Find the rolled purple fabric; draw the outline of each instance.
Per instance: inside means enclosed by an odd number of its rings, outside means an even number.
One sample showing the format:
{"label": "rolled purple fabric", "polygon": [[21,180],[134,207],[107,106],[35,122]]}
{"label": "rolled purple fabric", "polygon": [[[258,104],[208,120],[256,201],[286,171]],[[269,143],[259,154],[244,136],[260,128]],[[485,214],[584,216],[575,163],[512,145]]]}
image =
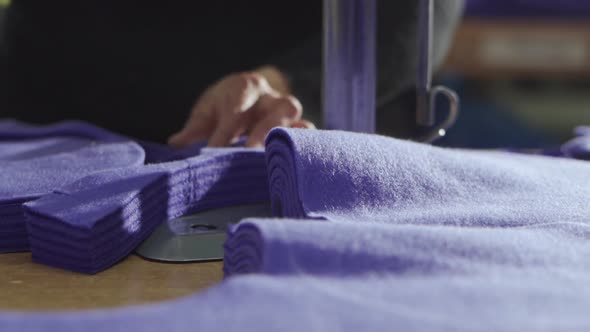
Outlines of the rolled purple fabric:
{"label": "rolled purple fabric", "polygon": [[247,219],[231,228],[225,245],[224,270],[227,277],[250,273],[259,273],[275,275],[312,275],[343,278],[369,274],[380,275],[384,274],[403,275],[408,274],[427,277],[449,274],[458,275],[500,275],[502,270],[523,269],[550,271],[564,268],[582,272],[589,278],[590,264],[585,258],[590,252],[590,245],[587,240],[590,222],[552,222],[523,227],[468,227],[445,225],[444,219],[437,225],[409,224],[405,225],[363,222],[352,223],[280,219]]}
{"label": "rolled purple fabric", "polygon": [[191,330],[256,331],[429,331],[438,330],[461,331],[583,331],[590,327],[587,312],[590,301],[588,224],[557,222],[526,227],[489,228],[440,225],[398,225],[361,222],[351,223],[281,219],[277,220],[252,219],[241,222],[230,234],[227,246],[236,246],[234,254],[226,253],[225,266],[227,273],[231,258],[243,264],[239,270],[237,264],[223,282],[203,292],[179,299],[155,304],[114,309],[52,313],[0,312],[0,326],[3,330],[30,332],[54,330],[65,331],[126,331],[130,330],[179,332]]}
{"label": "rolled purple fabric", "polygon": [[95,174],[81,179],[26,205],[27,225],[30,237],[33,261],[83,273],[96,273],[109,267],[129,254],[161,223],[189,213],[231,205],[269,201],[263,152],[246,149],[230,149],[229,152],[216,152],[180,161],[120,169]]}
{"label": "rolled purple fabric", "polygon": [[267,138],[267,163],[273,210],[274,215],[295,218],[311,218],[338,221],[367,221],[397,224],[419,223],[424,224],[444,224],[480,227],[505,227],[522,226],[555,221],[581,222],[590,220],[590,212],[587,208],[587,199],[590,195],[590,164],[574,160],[500,152],[445,149],[381,136],[333,131],[314,131],[291,129],[274,129]]}

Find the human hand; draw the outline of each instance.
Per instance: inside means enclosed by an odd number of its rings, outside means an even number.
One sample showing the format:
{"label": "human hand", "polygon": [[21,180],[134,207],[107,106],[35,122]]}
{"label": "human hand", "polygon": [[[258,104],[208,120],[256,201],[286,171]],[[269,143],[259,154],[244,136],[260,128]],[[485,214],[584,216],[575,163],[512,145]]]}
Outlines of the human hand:
{"label": "human hand", "polygon": [[204,139],[209,139],[209,146],[214,147],[225,146],[230,144],[241,135],[248,134],[246,147],[258,147],[263,145],[267,133],[274,127],[281,126],[286,127],[315,128],[311,122],[301,119],[302,113],[302,107],[299,101],[289,93],[286,82],[278,70],[271,67],[264,67],[258,71],[238,73],[226,76],[206,90],[196,102],[183,129],[169,138],[169,144],[178,147],[183,147]]}

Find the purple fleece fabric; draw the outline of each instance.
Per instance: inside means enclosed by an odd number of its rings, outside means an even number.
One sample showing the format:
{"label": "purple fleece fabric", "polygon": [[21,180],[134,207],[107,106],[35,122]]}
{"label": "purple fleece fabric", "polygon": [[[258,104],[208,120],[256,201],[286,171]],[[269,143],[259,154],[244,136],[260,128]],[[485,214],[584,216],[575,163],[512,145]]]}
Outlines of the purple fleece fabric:
{"label": "purple fleece fabric", "polygon": [[580,222],[590,220],[588,201],[590,194],[590,164],[577,160],[499,152],[444,149],[385,137],[334,131],[327,132],[290,129],[274,129],[267,138],[267,162],[270,189],[274,214],[279,216],[347,221],[368,221],[397,224],[442,224],[473,227],[506,227],[523,226],[555,221]]}
{"label": "purple fleece fabric", "polygon": [[[163,144],[138,140],[111,132],[82,121],[65,121],[43,126],[34,125],[12,120],[0,120],[0,142],[6,140],[14,141],[21,140],[28,140],[38,138],[71,138],[88,139],[103,142],[128,142],[133,141],[140,145],[144,150],[145,154],[145,163],[149,164],[154,163],[159,163],[184,159],[198,155],[201,149],[206,145],[206,141],[197,142],[196,144],[182,149],[175,149]],[[244,139],[243,137],[234,144],[236,146],[243,145]]]}
{"label": "purple fleece fabric", "polygon": [[[201,142],[186,148],[177,150],[164,145],[150,142],[138,141],[116,134],[84,122],[76,121],[66,121],[44,126],[39,126],[11,120],[0,120],[0,167],[3,171],[0,175],[0,253],[28,250],[29,248],[21,205],[25,202],[35,199],[75,180],[98,171],[139,165],[180,160],[198,155],[207,142]],[[244,143],[242,139],[235,144]]]}
{"label": "purple fleece fabric", "polygon": [[17,140],[54,137],[75,137],[103,141],[122,141],[126,140],[123,136],[115,134],[103,129],[81,121],[65,121],[43,126],[30,124],[18,121],[6,119],[0,119],[0,140]]}
{"label": "purple fleece fabric", "polygon": [[297,332],[364,331],[494,331],[518,332],[527,331],[588,331],[590,327],[587,311],[590,301],[589,279],[582,273],[564,271],[529,270],[522,272],[515,268],[476,274],[442,274],[424,275],[408,273],[392,274],[369,273],[346,277],[333,277],[302,275],[250,275],[231,278],[216,286],[201,293],[174,301],[145,306],[136,306],[112,310],[97,310],[85,312],[41,313],[6,312],[0,313],[0,328],[4,331],[33,332],[57,331],[118,332],[132,331],[155,332],[224,331],[256,332],[273,331]]}
{"label": "purple fleece fabric", "polygon": [[27,223],[31,244],[32,257],[36,262],[85,273],[94,273],[104,270],[126,256],[162,222],[187,214],[206,209],[238,204],[264,202],[269,200],[267,188],[264,151],[258,150],[235,148],[218,150],[180,161],[119,169],[90,175],[61,188],[57,191],[25,205],[28,219]]}
{"label": "purple fleece fabric", "polygon": [[562,145],[560,149],[561,156],[572,158],[586,160],[590,160],[590,126],[580,126],[575,128],[574,134],[578,136]]}
{"label": "purple fleece fabric", "polygon": [[[226,280],[207,291],[175,301],[111,310],[58,313],[0,313],[0,329],[10,331],[171,331],[440,331],[588,331],[590,327],[590,259],[590,210],[587,203],[590,191],[590,164],[582,161],[496,152],[484,152],[444,149],[372,135],[287,129],[274,129],[267,140],[267,165],[274,209],[279,215],[331,220],[258,219],[246,220],[229,230],[224,262]],[[89,215],[101,215],[90,207]]]}
{"label": "purple fleece fabric", "polygon": [[[109,136],[102,136],[97,132],[95,136],[106,140],[98,143],[92,137],[86,138],[73,136],[69,137],[44,137],[46,128],[36,128],[14,122],[0,122],[0,192],[0,253],[27,250],[29,246],[25,226],[25,218],[21,205],[49,193],[65,184],[92,173],[110,169],[144,164],[144,152],[140,146],[132,142],[111,140]],[[57,129],[67,132],[67,128],[63,126]],[[86,130],[80,126],[79,129]]]}

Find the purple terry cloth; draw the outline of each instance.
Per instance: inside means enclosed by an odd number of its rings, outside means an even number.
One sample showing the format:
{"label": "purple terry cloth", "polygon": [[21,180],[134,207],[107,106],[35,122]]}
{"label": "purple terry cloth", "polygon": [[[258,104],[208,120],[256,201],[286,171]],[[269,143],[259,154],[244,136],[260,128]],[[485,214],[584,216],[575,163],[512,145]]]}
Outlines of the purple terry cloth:
{"label": "purple terry cloth", "polygon": [[125,257],[162,222],[187,214],[207,209],[239,204],[265,202],[269,200],[264,154],[262,150],[239,148],[210,150],[202,155],[180,161],[119,169],[90,175],[61,188],[57,191],[25,205],[33,261],[74,271],[93,274],[106,269]]}
{"label": "purple terry cloth", "polygon": [[[176,331],[211,330],[234,331],[434,331],[587,331],[590,327],[587,309],[590,305],[590,231],[587,204],[590,164],[581,161],[497,152],[480,152],[439,148],[372,135],[288,129],[274,129],[267,139],[267,166],[274,209],[278,214],[331,220],[256,219],[243,221],[230,230],[225,252],[224,269],[227,277],[222,283],[196,295],[152,305],[109,310],[57,313],[0,312],[0,329],[19,331]],[[212,153],[198,158],[220,157],[225,155]]]}
{"label": "purple terry cloth", "polygon": [[590,160],[590,126],[579,126],[574,129],[574,134],[578,136],[562,145],[560,149],[560,152],[563,156],[573,158],[585,160]]}
{"label": "purple terry cloth", "polygon": [[557,146],[540,149],[517,149],[513,148],[509,149],[502,149],[509,152],[529,154],[575,159],[584,160],[590,160],[590,126],[577,126],[573,132],[575,137],[560,146]]}
{"label": "purple terry cloth", "polygon": [[[206,141],[201,141],[182,149],[175,149],[163,144],[135,139],[114,133],[88,123],[81,121],[65,121],[43,126],[29,124],[13,120],[0,120],[0,141],[7,140],[28,140],[36,138],[77,138],[94,140],[104,142],[124,142],[133,141],[140,145],[145,151],[145,163],[159,163],[184,159],[198,155],[201,149],[206,146]],[[245,139],[241,138],[233,146],[243,145]]]}
{"label": "purple terry cloth", "polygon": [[27,233],[25,226],[25,218],[21,205],[26,202],[31,201],[51,192],[63,185],[86,175],[105,170],[143,164],[144,160],[144,153],[140,146],[134,143],[121,141],[117,142],[109,141],[98,143],[90,139],[74,137],[38,138],[33,134],[26,141],[17,131],[11,132],[12,127],[8,127],[4,121],[0,126],[0,195],[0,252],[24,251],[28,249]]}
{"label": "purple terry cloth", "polygon": [[550,0],[466,0],[465,15],[469,17],[533,17],[556,18],[586,18],[590,16],[590,3],[586,1],[572,0],[564,0],[560,1]]}
{"label": "purple terry cloth", "polygon": [[590,254],[589,229],[586,223],[557,223],[515,228],[462,227],[439,225],[403,225],[290,220],[277,220],[250,220],[240,223],[228,243],[239,241],[244,249],[232,258],[245,262],[259,260],[260,264],[251,265],[256,269],[233,272],[259,272],[259,274],[234,275],[204,292],[173,301],[117,309],[54,313],[0,312],[0,330],[5,331],[35,332],[40,331],[109,331],[179,332],[191,331],[429,331],[588,331],[590,324],[587,309],[590,305],[590,262],[587,258]]}
{"label": "purple terry cloth", "polygon": [[[146,163],[150,164],[153,163],[158,163],[181,160],[199,155],[206,146],[208,141],[200,141],[186,147],[178,149],[157,143],[138,140],[137,143],[140,144],[146,153]],[[231,147],[243,147],[246,141],[247,137],[241,137],[231,144]]]}
{"label": "purple terry cloth", "polygon": [[75,137],[95,140],[104,142],[121,141],[127,140],[123,136],[115,134],[103,129],[81,121],[65,121],[56,123],[49,125],[35,125],[8,119],[0,119],[0,141],[9,140],[25,140],[38,138],[61,137]]}
{"label": "purple terry cloth", "polygon": [[590,126],[577,126],[574,130],[574,134],[578,136],[590,136]]}
{"label": "purple terry cloth", "polygon": [[278,216],[354,221],[369,221],[399,224],[443,224],[479,227],[498,227],[521,226],[555,221],[580,222],[590,220],[590,212],[587,201],[590,196],[590,164],[584,161],[501,152],[446,149],[381,136],[332,131],[315,131],[291,129],[274,129],[267,138],[266,153],[273,212]]}

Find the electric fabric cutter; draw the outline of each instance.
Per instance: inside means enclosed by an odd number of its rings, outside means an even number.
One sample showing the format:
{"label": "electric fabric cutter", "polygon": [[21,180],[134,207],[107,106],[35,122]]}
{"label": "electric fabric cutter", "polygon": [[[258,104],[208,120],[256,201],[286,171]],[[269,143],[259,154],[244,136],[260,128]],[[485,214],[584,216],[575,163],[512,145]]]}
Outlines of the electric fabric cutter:
{"label": "electric fabric cutter", "polygon": [[[376,36],[377,0],[324,0],[323,91],[323,112],[325,128],[370,133],[375,133],[377,100],[376,95]],[[228,225],[247,217],[271,217],[269,204],[237,206],[212,210],[168,221],[160,226],[136,251],[142,257],[153,260],[169,262],[184,262],[218,260],[223,258],[223,245]],[[430,143],[445,135],[447,129],[453,125],[459,112],[459,99],[455,92],[444,86],[432,86],[432,40],[434,9],[433,0],[419,0],[419,34],[417,46],[419,51],[419,62],[416,83],[417,98],[416,117],[416,124],[425,129],[426,134],[415,139],[426,143]],[[449,112],[440,124],[436,124],[435,98],[439,95],[446,97],[449,104]]]}

